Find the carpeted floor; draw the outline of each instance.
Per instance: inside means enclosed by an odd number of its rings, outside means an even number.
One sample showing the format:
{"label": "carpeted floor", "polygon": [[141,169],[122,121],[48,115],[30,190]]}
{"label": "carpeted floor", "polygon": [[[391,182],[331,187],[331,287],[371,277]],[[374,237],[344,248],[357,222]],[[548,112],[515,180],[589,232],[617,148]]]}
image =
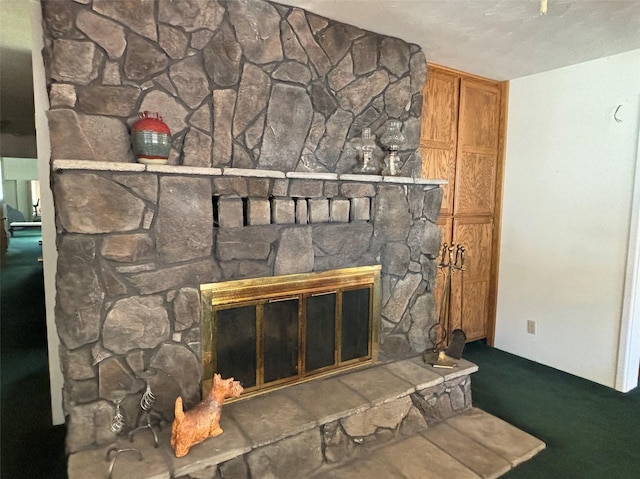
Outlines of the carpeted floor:
{"label": "carpeted floor", "polygon": [[473,404],[546,442],[547,448],[531,460],[503,476],[509,479],[539,479],[543,478],[584,479],[623,479],[640,477],[640,388],[626,394],[489,347],[480,341],[466,346],[464,357],[479,365],[479,371],[472,376]]}
{"label": "carpeted floor", "polygon": [[65,478],[64,435],[64,426],[51,427],[50,401],[42,265],[36,260],[42,251],[39,245],[40,231],[17,231],[10,243],[0,271],[0,445],[0,478],[5,479]]}
{"label": "carpeted floor", "polygon": [[[639,477],[640,465],[640,393],[638,389],[625,394],[491,348],[482,342],[468,344],[463,356],[479,365],[479,371],[472,376],[472,391],[475,405],[546,442],[547,448],[531,460],[517,467],[504,477],[510,479],[623,479]],[[20,230],[12,240],[1,270],[0,313],[1,332],[0,353],[1,399],[0,446],[0,478],[5,479],[65,479],[64,426],[51,427],[44,308],[42,266],[36,260],[40,254],[39,233]]]}

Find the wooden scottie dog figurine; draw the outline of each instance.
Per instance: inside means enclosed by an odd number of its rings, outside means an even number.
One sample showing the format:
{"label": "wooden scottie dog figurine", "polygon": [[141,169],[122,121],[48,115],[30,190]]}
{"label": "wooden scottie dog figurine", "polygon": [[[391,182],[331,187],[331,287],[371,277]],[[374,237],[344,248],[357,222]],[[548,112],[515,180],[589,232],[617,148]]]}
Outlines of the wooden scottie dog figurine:
{"label": "wooden scottie dog figurine", "polygon": [[175,403],[175,419],[172,426],[171,445],[175,452],[176,457],[183,457],[188,453],[191,447],[210,437],[219,436],[223,431],[219,424],[222,406],[226,398],[238,397],[243,392],[243,388],[240,383],[232,378],[222,379],[219,374],[215,374],[213,380],[213,387],[208,397],[204,399],[191,410],[184,412],[182,398],[178,397]]}

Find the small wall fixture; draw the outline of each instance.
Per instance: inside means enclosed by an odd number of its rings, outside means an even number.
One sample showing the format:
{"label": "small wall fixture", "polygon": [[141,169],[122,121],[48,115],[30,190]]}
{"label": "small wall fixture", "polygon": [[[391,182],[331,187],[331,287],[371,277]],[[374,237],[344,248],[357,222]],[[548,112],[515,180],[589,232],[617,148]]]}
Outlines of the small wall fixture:
{"label": "small wall fixture", "polygon": [[540,7],[540,14],[542,15],[546,15],[547,11],[547,6],[548,0],[541,0]]}
{"label": "small wall fixture", "polygon": [[616,122],[621,122],[624,121],[617,116],[620,109],[623,105],[621,104],[619,105],[618,105],[613,115]]}

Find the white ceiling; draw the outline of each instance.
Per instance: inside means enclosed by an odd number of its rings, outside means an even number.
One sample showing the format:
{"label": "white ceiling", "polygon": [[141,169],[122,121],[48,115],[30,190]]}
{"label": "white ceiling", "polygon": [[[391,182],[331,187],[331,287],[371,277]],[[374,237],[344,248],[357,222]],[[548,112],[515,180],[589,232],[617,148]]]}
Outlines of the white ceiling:
{"label": "white ceiling", "polygon": [[422,47],[428,61],[497,80],[508,80],[640,48],[640,0],[548,0],[547,15],[540,15],[541,0],[278,0],[284,4],[298,6],[314,13],[380,33],[398,37]]}
{"label": "white ceiling", "polygon": [[[540,0],[279,0],[284,4],[300,7],[323,16],[379,33],[398,37],[422,46],[428,61],[497,80],[508,80],[640,48],[640,0],[548,0],[548,14],[540,15]],[[36,0],[0,0],[0,83],[2,95],[0,106],[3,131],[19,134],[33,134],[33,106],[27,103],[31,97],[29,8]]]}

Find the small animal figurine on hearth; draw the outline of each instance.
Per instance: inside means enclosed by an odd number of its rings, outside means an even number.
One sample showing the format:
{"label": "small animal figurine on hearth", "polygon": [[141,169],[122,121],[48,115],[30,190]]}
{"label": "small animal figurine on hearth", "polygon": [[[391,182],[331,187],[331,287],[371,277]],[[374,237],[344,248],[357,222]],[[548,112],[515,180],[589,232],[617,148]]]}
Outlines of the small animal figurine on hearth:
{"label": "small animal figurine on hearth", "polygon": [[240,383],[232,378],[222,379],[220,374],[215,373],[213,380],[213,385],[209,395],[189,411],[184,412],[182,398],[178,397],[175,403],[175,418],[172,426],[171,445],[175,452],[176,457],[183,457],[188,453],[191,447],[210,437],[219,436],[223,431],[219,424],[222,406],[225,399],[238,397],[244,391]]}

